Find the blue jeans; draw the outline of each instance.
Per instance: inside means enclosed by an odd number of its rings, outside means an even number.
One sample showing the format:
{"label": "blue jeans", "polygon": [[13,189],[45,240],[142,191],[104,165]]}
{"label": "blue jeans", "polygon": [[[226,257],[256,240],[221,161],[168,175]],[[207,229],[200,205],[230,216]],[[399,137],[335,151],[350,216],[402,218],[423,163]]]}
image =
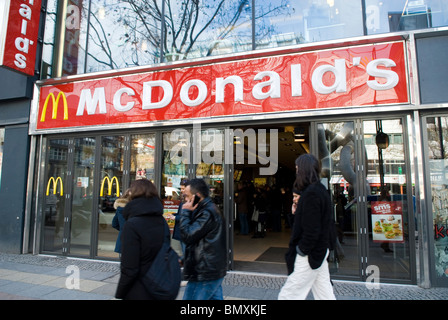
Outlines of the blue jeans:
{"label": "blue jeans", "polygon": [[187,285],[184,293],[183,300],[223,300],[222,284],[223,278],[209,281],[189,281]]}
{"label": "blue jeans", "polygon": [[249,227],[247,218],[247,214],[245,213],[239,213],[240,229],[240,234],[243,235],[247,235],[249,232]]}

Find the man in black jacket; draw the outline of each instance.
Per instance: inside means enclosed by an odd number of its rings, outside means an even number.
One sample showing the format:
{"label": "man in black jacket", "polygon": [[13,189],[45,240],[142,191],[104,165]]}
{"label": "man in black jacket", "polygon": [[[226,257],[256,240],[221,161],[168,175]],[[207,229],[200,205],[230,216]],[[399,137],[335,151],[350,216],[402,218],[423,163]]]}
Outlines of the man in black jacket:
{"label": "man in black jacket", "polygon": [[223,217],[209,196],[209,190],[207,185],[203,179],[192,179],[186,187],[185,192],[186,201],[183,206],[180,222],[181,239],[186,244],[184,264],[184,274],[185,278],[188,282],[184,295],[184,300],[223,300],[222,288],[221,285],[227,269],[227,262],[225,228],[224,218]]}

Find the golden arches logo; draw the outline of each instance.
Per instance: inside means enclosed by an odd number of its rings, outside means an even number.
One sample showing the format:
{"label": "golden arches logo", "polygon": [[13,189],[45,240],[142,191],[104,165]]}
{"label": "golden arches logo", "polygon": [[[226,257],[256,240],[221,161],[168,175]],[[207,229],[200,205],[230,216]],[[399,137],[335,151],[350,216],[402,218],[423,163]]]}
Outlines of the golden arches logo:
{"label": "golden arches logo", "polygon": [[60,182],[60,189],[59,193],[62,197],[63,195],[63,183],[61,177],[57,177],[56,179],[53,177],[51,177],[48,182],[47,184],[46,195],[49,196],[50,190],[50,185],[54,186],[53,187],[53,194],[56,194],[57,192],[57,187]]}
{"label": "golden arches logo", "polygon": [[108,195],[112,195],[112,189],[114,180],[116,183],[116,196],[119,197],[119,193],[120,191],[118,178],[115,176],[111,179],[107,176],[105,177],[104,177],[101,184],[100,195],[101,196],[105,195],[104,194],[104,187],[106,180],[108,183]]}
{"label": "golden arches logo", "polygon": [[45,121],[45,117],[48,105],[51,100],[52,103],[52,119],[56,119],[57,117],[57,111],[59,106],[59,102],[62,98],[64,113],[64,120],[68,120],[68,106],[66,97],[64,92],[60,91],[57,96],[56,99],[54,93],[49,93],[44,103],[43,107],[40,121],[43,122]]}

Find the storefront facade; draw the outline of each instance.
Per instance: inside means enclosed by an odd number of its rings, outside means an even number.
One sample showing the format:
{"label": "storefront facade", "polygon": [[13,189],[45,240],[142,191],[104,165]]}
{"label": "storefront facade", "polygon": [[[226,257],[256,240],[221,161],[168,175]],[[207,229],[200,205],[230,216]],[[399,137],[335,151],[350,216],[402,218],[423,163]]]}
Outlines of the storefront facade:
{"label": "storefront facade", "polygon": [[[35,251],[95,258],[117,258],[114,248],[117,232],[111,227],[114,214],[113,202],[133,180],[143,177],[153,180],[160,188],[167,213],[178,206],[177,192],[183,177],[204,177],[211,187],[213,197],[228,220],[229,268],[234,268],[235,214],[233,198],[246,166],[252,166],[250,181],[262,181],[262,188],[272,180],[283,187],[291,185],[291,171],[281,174],[279,168],[292,167],[296,157],[303,152],[315,153],[321,159],[324,169],[323,181],[335,199],[335,211],[340,208],[336,199],[345,198],[338,217],[344,257],[335,267],[336,277],[365,280],[372,265],[378,266],[383,280],[416,283],[416,259],[415,240],[411,236],[416,228],[413,216],[411,169],[408,133],[413,126],[413,114],[405,110],[410,107],[409,77],[407,65],[407,43],[401,35],[341,46],[293,48],[281,52],[269,51],[247,56],[202,60],[199,65],[173,63],[167,68],[147,68],[122,75],[115,73],[96,74],[92,80],[79,77],[38,82],[32,111],[30,133],[39,139],[42,152],[39,162],[38,208],[41,219],[36,235],[39,241]],[[374,140],[379,131],[386,133],[390,144],[380,149]],[[389,199],[379,199],[382,189],[387,190]],[[382,232],[374,232],[375,224],[382,224]],[[285,159],[287,141],[293,143]]]}
{"label": "storefront facade", "polygon": [[[68,25],[61,40],[65,49],[48,64],[42,80],[36,82],[29,123],[30,145],[36,155],[30,158],[26,218],[24,232],[30,244],[24,251],[99,259],[118,259],[115,247],[118,232],[111,226],[115,211],[113,204],[134,179],[152,179],[160,191],[169,224],[179,203],[180,181],[185,178],[203,177],[211,187],[211,197],[226,217],[229,269],[279,273],[285,273],[284,266],[276,257],[264,258],[264,252],[283,252],[288,242],[286,201],[279,204],[279,225],[273,208],[265,239],[246,239],[239,234],[239,222],[235,208],[235,199],[241,184],[273,194],[276,187],[287,200],[294,176],[294,159],[302,153],[313,153],[321,160],[323,168],[322,180],[332,197],[343,257],[330,261],[334,279],[369,281],[376,277],[382,282],[417,284],[424,287],[446,285],[446,221],[444,157],[444,140],[448,107],[445,87],[443,53],[448,45],[446,28],[412,31],[401,27],[379,35],[382,24],[364,16],[359,22],[366,27],[361,35],[344,32],[344,39],[318,37],[320,27],[307,25],[303,42],[288,43],[283,47],[262,46],[254,37],[229,53],[229,45],[224,41],[217,43],[213,55],[193,56],[201,49],[191,50],[189,56],[178,58],[179,52],[165,50],[164,59],[144,62],[146,66],[128,68],[118,62],[117,70],[108,70],[88,63],[91,53],[66,49],[71,42],[81,42],[82,35]],[[344,9],[359,5],[370,18],[375,12],[373,4],[366,5],[366,1],[352,1]],[[76,16],[76,4],[69,1],[64,14],[68,17]],[[253,0],[252,15],[258,12]],[[252,35],[262,34],[261,30],[252,30]],[[274,233],[278,225],[283,232]],[[430,54],[435,64],[428,62]]]}

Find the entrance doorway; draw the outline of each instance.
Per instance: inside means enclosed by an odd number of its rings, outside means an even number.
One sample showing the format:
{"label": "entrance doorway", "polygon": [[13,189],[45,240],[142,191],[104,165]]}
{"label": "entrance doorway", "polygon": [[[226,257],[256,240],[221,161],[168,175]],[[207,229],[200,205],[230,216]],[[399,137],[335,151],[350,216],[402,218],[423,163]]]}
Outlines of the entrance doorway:
{"label": "entrance doorway", "polygon": [[[233,236],[231,245],[233,256],[232,270],[287,274],[284,259],[290,237],[289,218],[292,199],[291,190],[295,177],[295,159],[302,154],[311,152],[319,158],[322,164],[322,175],[321,182],[327,189],[332,200],[334,218],[338,232],[339,255],[332,254],[330,258],[330,270],[335,278],[366,281],[369,276],[377,277],[380,282],[395,281],[415,284],[415,246],[411,236],[414,230],[412,189],[406,137],[406,117],[387,119],[355,119],[347,121],[321,122],[307,122],[283,125],[266,125],[262,127],[240,127],[245,134],[244,141],[234,140],[234,157],[233,192],[234,198],[233,217]],[[278,165],[274,174],[260,175],[261,162],[251,163],[250,158],[253,152],[259,157],[258,151],[250,148],[250,139],[257,140],[257,147],[272,145],[275,141],[278,151]],[[253,219],[256,197],[265,194],[266,212],[263,218]],[[278,131],[274,141],[267,133],[265,142],[260,135],[263,129],[268,132]],[[238,158],[236,149],[239,142],[244,144],[244,159]],[[245,198],[246,216],[239,214],[241,198]],[[241,219],[246,219],[250,229],[246,236],[244,227],[245,222]]]}
{"label": "entrance doorway", "polygon": [[[292,188],[295,178],[295,159],[302,154],[310,152],[310,141],[309,137],[310,123],[240,127],[234,129],[234,163],[233,186],[234,196],[233,219],[233,269],[241,271],[286,274],[286,267],[284,261],[284,255],[288,247],[291,229]],[[238,149],[244,152],[244,157],[239,154]]]}

